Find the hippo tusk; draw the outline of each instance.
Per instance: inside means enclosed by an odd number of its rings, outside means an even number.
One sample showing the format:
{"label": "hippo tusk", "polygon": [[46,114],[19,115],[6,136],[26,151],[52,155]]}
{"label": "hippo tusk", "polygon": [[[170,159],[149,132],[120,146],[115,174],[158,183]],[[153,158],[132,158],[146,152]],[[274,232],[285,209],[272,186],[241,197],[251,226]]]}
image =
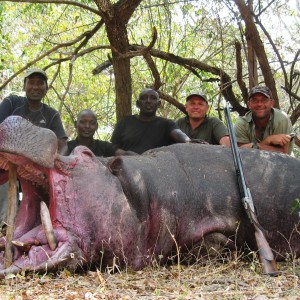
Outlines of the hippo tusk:
{"label": "hippo tusk", "polygon": [[56,238],[54,232],[52,224],[50,217],[50,214],[47,205],[44,203],[46,202],[41,201],[40,213],[41,217],[42,224],[48,243],[51,250],[54,251],[56,248],[58,243]]}
{"label": "hippo tusk", "polygon": [[38,240],[35,240],[31,242],[12,241],[12,244],[20,250],[26,253],[28,253],[31,248],[33,245],[38,246],[41,244]]}

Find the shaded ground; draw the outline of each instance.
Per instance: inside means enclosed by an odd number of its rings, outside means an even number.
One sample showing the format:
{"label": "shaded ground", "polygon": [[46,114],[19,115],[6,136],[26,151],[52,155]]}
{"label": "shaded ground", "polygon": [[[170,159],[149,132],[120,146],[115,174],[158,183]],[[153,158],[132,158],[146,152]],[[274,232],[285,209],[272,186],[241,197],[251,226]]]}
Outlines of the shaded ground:
{"label": "shaded ground", "polygon": [[55,275],[40,275],[36,274],[11,276],[0,281],[0,299],[110,299],[250,299],[262,300],[267,299],[300,299],[300,260],[277,264],[279,271],[279,276],[271,277],[263,274],[258,263],[248,263],[237,260],[224,264],[213,262],[208,263],[204,266],[197,265],[189,266],[175,265],[168,267],[150,267],[141,271],[134,272],[126,270],[112,274],[108,272],[103,273],[91,271],[80,275],[74,275],[65,270]]}

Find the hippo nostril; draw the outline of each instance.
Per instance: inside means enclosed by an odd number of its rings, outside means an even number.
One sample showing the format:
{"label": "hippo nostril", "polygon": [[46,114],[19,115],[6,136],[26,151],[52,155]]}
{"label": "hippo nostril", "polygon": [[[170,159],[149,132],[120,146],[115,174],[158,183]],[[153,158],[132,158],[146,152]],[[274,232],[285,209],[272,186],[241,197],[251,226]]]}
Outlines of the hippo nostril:
{"label": "hippo nostril", "polygon": [[51,250],[54,251],[56,248],[58,243],[56,238],[54,232],[52,224],[50,217],[50,214],[47,205],[44,203],[46,202],[41,201],[40,213],[41,217],[42,224],[48,243]]}

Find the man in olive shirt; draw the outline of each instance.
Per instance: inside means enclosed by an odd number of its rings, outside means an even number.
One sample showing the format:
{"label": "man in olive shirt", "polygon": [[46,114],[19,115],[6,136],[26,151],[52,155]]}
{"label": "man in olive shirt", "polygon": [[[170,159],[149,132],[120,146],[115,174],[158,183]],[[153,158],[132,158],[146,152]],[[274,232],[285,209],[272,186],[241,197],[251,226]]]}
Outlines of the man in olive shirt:
{"label": "man in olive shirt", "polygon": [[207,143],[217,145],[230,146],[230,140],[227,129],[222,121],[215,117],[208,116],[207,113],[209,109],[207,98],[205,94],[201,92],[197,92],[187,95],[185,109],[186,107],[187,116],[176,121],[179,128],[184,132],[192,139],[203,140]]}
{"label": "man in olive shirt", "polygon": [[273,151],[292,154],[292,147],[291,138],[289,135],[292,131],[292,125],[290,120],[286,114],[280,110],[273,108],[274,102],[270,89],[265,86],[255,86],[250,90],[249,99],[247,103],[250,110],[245,116],[239,117],[234,127],[238,145],[244,148],[254,148],[264,150]]}

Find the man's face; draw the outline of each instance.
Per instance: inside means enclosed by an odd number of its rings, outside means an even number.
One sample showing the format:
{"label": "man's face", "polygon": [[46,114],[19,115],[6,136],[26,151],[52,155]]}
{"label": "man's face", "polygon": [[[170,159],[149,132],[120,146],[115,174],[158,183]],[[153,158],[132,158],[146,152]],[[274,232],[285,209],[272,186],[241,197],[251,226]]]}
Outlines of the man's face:
{"label": "man's face", "polygon": [[41,101],[44,96],[46,95],[47,91],[47,84],[45,79],[42,75],[38,74],[32,74],[32,75],[25,79],[25,84],[24,88],[26,93],[26,97],[30,100],[35,101]]}
{"label": "man's face", "polygon": [[274,103],[273,99],[271,99],[260,93],[256,93],[249,99],[248,104],[249,109],[251,110],[254,116],[258,119],[262,119],[267,118],[269,117]]}
{"label": "man's face", "polygon": [[140,114],[143,115],[150,116],[154,116],[156,113],[156,111],[160,105],[160,100],[158,95],[156,91],[149,89],[145,89],[147,90],[142,91],[137,102],[137,106],[140,110]]}
{"label": "man's face", "polygon": [[187,112],[190,119],[198,120],[205,118],[206,115],[208,111],[209,107],[206,101],[201,98],[202,97],[197,96],[193,96],[189,98],[189,99],[186,103],[185,107]]}
{"label": "man's face", "polygon": [[78,117],[78,121],[77,119],[76,125],[78,137],[92,138],[94,134],[98,127],[98,125],[97,120],[95,115],[87,112],[82,112]]}

